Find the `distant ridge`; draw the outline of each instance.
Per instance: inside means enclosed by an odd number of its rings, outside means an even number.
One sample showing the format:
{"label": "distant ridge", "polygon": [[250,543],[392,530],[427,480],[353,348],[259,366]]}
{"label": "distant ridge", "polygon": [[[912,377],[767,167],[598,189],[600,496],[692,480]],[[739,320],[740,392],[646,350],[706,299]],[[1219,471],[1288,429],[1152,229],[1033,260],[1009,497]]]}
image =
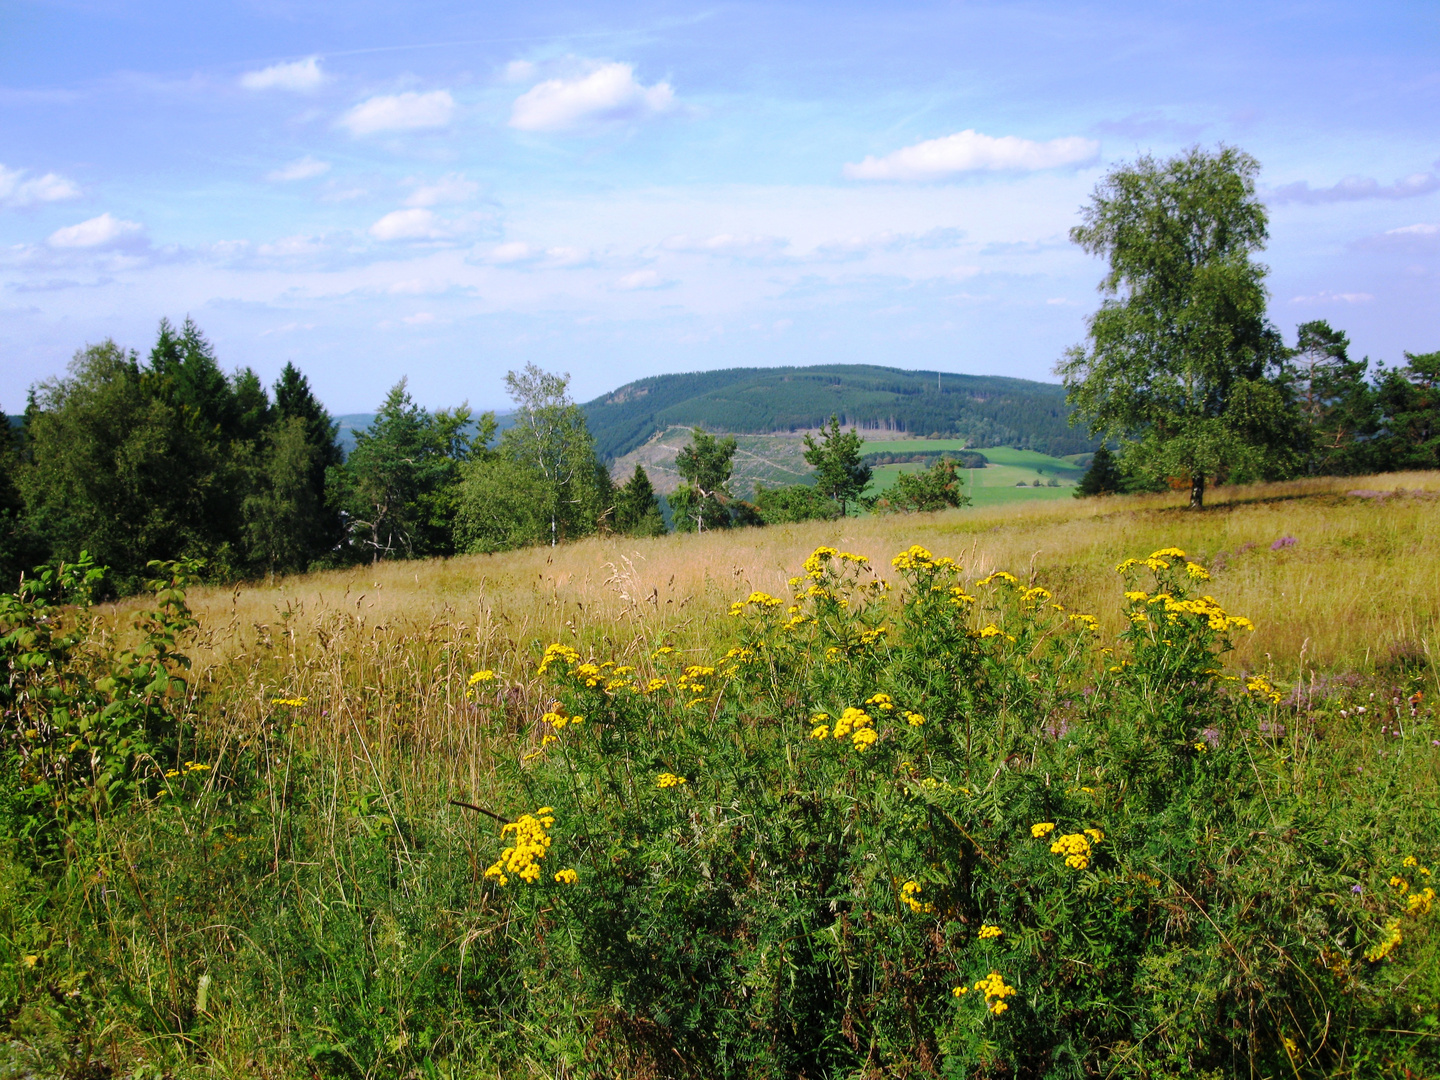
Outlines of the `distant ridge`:
{"label": "distant ridge", "polygon": [[934,433],[967,440],[971,446],[1008,445],[1058,456],[1095,450],[1097,443],[1069,426],[1063,386],[1014,378],[913,371],[870,365],[825,365],[787,368],[735,368],[716,371],[656,376],[631,382],[582,406],[602,459],[620,458],[673,425],[699,425],[714,431],[755,434],[816,429],[835,413],[844,425],[924,436]]}

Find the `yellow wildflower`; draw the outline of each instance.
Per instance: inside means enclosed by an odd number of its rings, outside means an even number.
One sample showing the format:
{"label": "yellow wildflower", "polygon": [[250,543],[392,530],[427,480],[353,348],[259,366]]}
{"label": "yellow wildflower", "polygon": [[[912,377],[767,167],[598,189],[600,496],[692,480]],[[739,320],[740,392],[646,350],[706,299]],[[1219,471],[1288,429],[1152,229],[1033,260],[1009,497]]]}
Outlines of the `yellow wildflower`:
{"label": "yellow wildflower", "polygon": [[1407,903],[1407,914],[1429,914],[1435,894],[1433,888],[1427,887],[1409,896]]}
{"label": "yellow wildflower", "polygon": [[271,704],[273,705],[297,708],[305,706],[308,700],[308,697],[297,697],[293,698],[271,698]]}
{"label": "yellow wildflower", "polygon": [[985,940],[1002,937],[1004,931],[997,925],[983,924],[977,935],[978,940]]}
{"label": "yellow wildflower", "polygon": [[496,673],[488,668],[474,672],[470,677],[468,681],[468,686],[473,687],[482,682],[490,681],[496,679]]}
{"label": "yellow wildflower", "polygon": [[974,989],[983,992],[987,1009],[994,1015],[999,1015],[1008,1009],[1004,999],[1016,993],[1015,987],[1006,985],[1003,979],[998,972],[993,971],[986,977],[974,983]]}
{"label": "yellow wildflower", "polygon": [[917,712],[907,710],[904,714],[908,724],[913,727],[923,726],[926,722],[926,718],[921,714]]}
{"label": "yellow wildflower", "polygon": [[828,738],[830,733],[829,725],[821,724],[813,727],[810,736],[812,739],[821,740]]}
{"label": "yellow wildflower", "polygon": [[526,814],[517,820],[502,827],[501,835],[514,834],[513,845],[504,849],[496,862],[485,871],[484,877],[497,881],[503,887],[509,883],[509,875],[513,874],[530,883],[537,881],[540,874],[540,864],[552,842],[548,832],[554,823],[552,807],[541,807],[533,814]]}
{"label": "yellow wildflower", "polygon": [[1365,952],[1365,958],[1372,963],[1377,962],[1385,958],[1402,942],[1403,938],[1400,928],[1400,918],[1394,918],[1387,924],[1385,940],[1373,948]]}
{"label": "yellow wildflower", "polygon": [[657,778],[657,788],[666,789],[684,785],[688,782],[686,777],[677,775],[669,772],[663,772]]}
{"label": "yellow wildflower", "polygon": [[557,871],[554,875],[554,881],[561,884],[573,885],[578,882],[578,873],[572,868],[568,868]]}
{"label": "yellow wildflower", "polygon": [[1037,839],[1042,838],[1053,832],[1056,827],[1055,822],[1043,822],[1032,825],[1031,829],[1032,837]]}
{"label": "yellow wildflower", "polygon": [[923,889],[922,885],[912,879],[905,882],[901,887],[901,900],[913,913],[922,914],[929,914],[935,911],[934,905],[917,899]]}

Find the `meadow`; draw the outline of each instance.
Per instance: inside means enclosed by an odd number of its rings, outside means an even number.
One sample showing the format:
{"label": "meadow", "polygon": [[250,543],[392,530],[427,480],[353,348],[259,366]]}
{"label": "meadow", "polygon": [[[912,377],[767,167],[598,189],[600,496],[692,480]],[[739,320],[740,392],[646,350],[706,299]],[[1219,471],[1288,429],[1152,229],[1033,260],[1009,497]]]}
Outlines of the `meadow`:
{"label": "meadow", "polygon": [[6,640],[16,657],[63,623],[84,632],[50,664],[13,664],[9,716],[25,718],[62,692],[97,703],[93,716],[144,714],[144,734],[106,743],[123,763],[100,774],[100,725],[85,718],[6,727],[13,762],[65,764],[8,792],[0,868],[0,1076],[469,1077],[1030,1077],[1429,1076],[1440,1070],[1440,991],[1428,869],[1440,865],[1440,473],[1217,488],[1205,513],[1185,512],[1181,494],[1046,501],[648,540],[596,538],[557,548],[360,568],[98,606],[46,609]]}

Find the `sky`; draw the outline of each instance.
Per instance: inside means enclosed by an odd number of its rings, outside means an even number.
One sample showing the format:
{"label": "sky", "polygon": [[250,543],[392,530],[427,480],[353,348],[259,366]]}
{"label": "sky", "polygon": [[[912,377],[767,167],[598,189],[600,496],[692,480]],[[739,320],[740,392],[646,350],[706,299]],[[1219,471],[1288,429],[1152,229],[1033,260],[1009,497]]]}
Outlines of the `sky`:
{"label": "sky", "polygon": [[292,360],[335,414],[371,411],[402,376],[421,405],[504,408],[504,374],[529,362],[568,374],[582,402],[644,375],[728,367],[850,363],[1051,380],[1064,349],[1083,340],[1103,266],[1067,240],[1082,207],[1106,172],[1139,156],[1231,144],[1257,157],[1270,218],[1270,318],[1292,341],[1297,323],[1322,317],[1350,334],[1354,352],[1393,364],[1440,347],[1440,3],[1229,0],[824,3],[494,2],[0,0],[0,407],[17,412],[35,382],[63,375],[77,349],[110,338],[145,355],[161,318],[196,320],[227,370],[249,365],[269,383]]}

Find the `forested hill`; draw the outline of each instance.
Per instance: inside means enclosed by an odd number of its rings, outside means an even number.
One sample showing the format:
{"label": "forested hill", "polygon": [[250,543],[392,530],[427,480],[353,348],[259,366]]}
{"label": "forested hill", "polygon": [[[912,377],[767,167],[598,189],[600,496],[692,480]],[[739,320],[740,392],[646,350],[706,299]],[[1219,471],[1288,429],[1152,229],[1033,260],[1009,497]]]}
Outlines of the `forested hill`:
{"label": "forested hill", "polygon": [[672,425],[699,425],[713,431],[756,434],[817,428],[835,414],[846,426],[966,439],[975,446],[1011,445],[1058,456],[1093,450],[1097,444],[1069,425],[1063,386],[1005,377],[949,374],[938,374],[866,365],[827,365],[801,368],[739,368],[708,372],[657,376],[635,381],[582,406],[600,456],[609,460],[627,453]]}

